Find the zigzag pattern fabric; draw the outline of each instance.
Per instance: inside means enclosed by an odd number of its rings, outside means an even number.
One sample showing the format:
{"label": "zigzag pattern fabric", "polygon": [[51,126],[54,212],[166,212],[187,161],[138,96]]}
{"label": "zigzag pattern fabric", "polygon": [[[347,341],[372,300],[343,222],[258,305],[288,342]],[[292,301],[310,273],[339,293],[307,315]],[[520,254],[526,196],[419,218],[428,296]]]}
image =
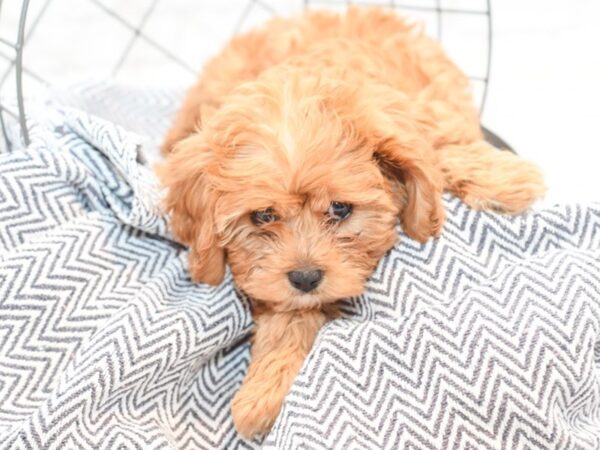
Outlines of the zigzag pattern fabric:
{"label": "zigzag pattern fabric", "polygon": [[269,436],[245,443],[234,431],[229,404],[245,373],[249,357],[248,338],[252,321],[247,301],[236,292],[230,276],[217,288],[192,283],[186,269],[186,250],[173,241],[157,206],[158,194],[143,151],[160,136],[179,95],[161,91],[127,91],[111,85],[87,85],[77,94],[88,103],[90,98],[105,99],[97,104],[118,105],[120,123],[138,134],[80,110],[48,103],[33,114],[31,147],[0,155],[0,448],[97,448],[182,449],[186,448],[493,449],[600,449],[600,204],[554,206],[515,218],[473,211],[453,197],[444,198],[449,217],[441,237],[422,246],[403,235],[400,243],[382,260],[362,297],[343,301],[343,316],[323,328]]}

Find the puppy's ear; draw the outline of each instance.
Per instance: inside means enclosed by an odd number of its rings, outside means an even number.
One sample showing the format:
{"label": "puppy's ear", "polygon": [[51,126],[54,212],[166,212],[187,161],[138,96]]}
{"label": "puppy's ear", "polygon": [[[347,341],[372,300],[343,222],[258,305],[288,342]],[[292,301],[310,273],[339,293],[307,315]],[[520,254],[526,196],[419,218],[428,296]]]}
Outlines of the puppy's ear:
{"label": "puppy's ear", "polygon": [[384,175],[404,184],[406,192],[405,206],[401,211],[401,221],[404,230],[410,237],[424,243],[429,237],[438,235],[443,225],[445,216],[442,201],[443,177],[434,160],[433,150],[410,111],[410,102],[403,94],[382,85],[376,88],[363,90],[358,103],[361,113],[363,130],[361,131],[374,146],[374,157],[382,169]]}
{"label": "puppy's ear", "polygon": [[424,243],[430,236],[437,236],[440,232],[444,222],[445,215],[441,199],[442,191],[442,183],[440,174],[431,161],[423,155],[421,150],[415,150],[415,141],[410,147],[394,138],[388,138],[383,140],[378,144],[375,156],[384,174],[404,184],[406,192],[405,206],[401,211],[401,221],[403,229],[410,237]]}
{"label": "puppy's ear", "polygon": [[163,186],[168,189],[164,203],[165,210],[171,214],[170,225],[176,238],[190,247],[189,260],[189,269],[193,281],[216,285],[223,281],[225,266],[225,250],[219,246],[219,241],[215,228],[215,210],[217,194],[210,188],[208,170],[212,160],[212,153],[205,143],[201,133],[196,133],[176,144],[172,153],[167,157],[165,162],[157,167],[157,172]]}

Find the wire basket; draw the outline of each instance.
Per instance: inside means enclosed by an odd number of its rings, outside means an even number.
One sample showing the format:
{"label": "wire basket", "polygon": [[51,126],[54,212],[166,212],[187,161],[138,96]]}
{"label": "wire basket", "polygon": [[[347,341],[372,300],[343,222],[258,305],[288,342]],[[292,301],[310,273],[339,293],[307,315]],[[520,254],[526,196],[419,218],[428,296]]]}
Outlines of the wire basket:
{"label": "wire basket", "polygon": [[[7,124],[5,120],[5,115],[9,115],[18,122],[24,145],[29,145],[29,138],[26,123],[23,89],[23,51],[25,39],[25,28],[29,3],[29,0],[23,0],[22,2],[16,39],[14,42],[0,36],[0,43],[9,49],[13,53],[6,56],[3,51],[1,55],[9,60],[9,69],[5,72],[0,80],[0,83],[4,84],[14,66],[16,77],[16,84],[15,88],[17,103],[17,111],[15,112],[10,108],[5,107],[0,101],[0,124],[7,148],[11,148],[12,144],[9,137],[8,128]],[[2,11],[2,1],[0,1],[0,14]]]}
{"label": "wire basket", "polygon": [[[84,77],[85,69],[95,77],[109,78],[136,84],[160,67],[163,78],[183,84],[191,84],[198,74],[203,61],[212,54],[216,53],[230,36],[262,23],[271,16],[298,12],[305,8],[344,9],[348,4],[377,6],[391,8],[425,23],[426,31],[445,45],[457,41],[456,36],[468,35],[458,47],[477,43],[477,51],[469,51],[470,57],[477,64],[461,63],[461,49],[446,48],[452,58],[470,75],[480,107],[483,112],[489,87],[492,56],[492,20],[490,0],[418,0],[408,3],[402,1],[294,0],[219,0],[199,2],[195,0],[80,0],[76,4],[52,0],[11,2],[13,10],[6,12],[4,2],[0,0],[0,57],[6,65],[0,79],[3,94],[0,100],[0,122],[5,146],[10,149],[18,138],[24,146],[30,144],[27,126],[25,94],[31,95],[42,87],[53,86],[64,81],[67,73],[72,72]],[[110,59],[99,62],[64,54],[69,42],[51,39],[56,35],[56,23],[61,23],[61,33],[69,39],[69,21],[64,19],[70,11],[84,9],[90,26],[96,16],[101,27],[118,30],[120,38],[111,44]],[[186,34],[184,24],[174,23],[171,28],[165,25],[167,13],[179,9],[200,22],[205,19],[204,24],[196,37]],[[83,70],[55,70],[35,64],[50,51],[57,61],[82,61]],[[139,57],[139,47],[153,52],[165,62],[146,68]],[[199,38],[209,42],[208,51],[196,54],[194,44]],[[228,19],[219,27],[210,27],[215,18],[224,16]],[[5,15],[11,15],[8,25],[2,26]],[[88,28],[88,23],[83,23],[79,29]],[[12,134],[9,130],[16,127],[18,131]],[[86,46],[82,41],[82,56]],[[158,76],[155,83],[162,83]]]}

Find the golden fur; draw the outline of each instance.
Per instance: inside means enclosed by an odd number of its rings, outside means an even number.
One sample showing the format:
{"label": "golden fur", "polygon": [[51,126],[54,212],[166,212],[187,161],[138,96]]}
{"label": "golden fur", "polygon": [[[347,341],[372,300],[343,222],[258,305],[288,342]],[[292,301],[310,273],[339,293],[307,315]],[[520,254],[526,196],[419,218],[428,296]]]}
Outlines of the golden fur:
{"label": "golden fur", "polygon": [[[440,195],[445,188],[472,206],[519,214],[543,193],[543,179],[535,166],[510,153],[498,151],[483,141],[477,110],[473,106],[467,78],[445,55],[439,46],[402,18],[381,10],[350,8],[344,16],[315,11],[293,19],[275,19],[260,29],[236,37],[205,68],[199,82],[190,91],[161,149],[168,156],[158,172],[167,191],[166,205],[175,237],[190,247],[189,267],[193,280],[216,285],[222,281],[227,262],[239,287],[253,299],[255,324],[250,368],[232,406],[235,426],[246,438],[268,431],[321,326],[334,314],[334,301],[359,294],[379,260],[398,240],[394,227],[399,220],[407,235],[422,242],[441,232],[445,217]],[[325,275],[318,288],[307,293],[294,289],[287,279],[288,271],[321,269]],[[351,203],[354,208],[350,218],[333,224],[325,216],[331,201]],[[250,220],[250,212],[272,208],[279,220],[258,227]]]}

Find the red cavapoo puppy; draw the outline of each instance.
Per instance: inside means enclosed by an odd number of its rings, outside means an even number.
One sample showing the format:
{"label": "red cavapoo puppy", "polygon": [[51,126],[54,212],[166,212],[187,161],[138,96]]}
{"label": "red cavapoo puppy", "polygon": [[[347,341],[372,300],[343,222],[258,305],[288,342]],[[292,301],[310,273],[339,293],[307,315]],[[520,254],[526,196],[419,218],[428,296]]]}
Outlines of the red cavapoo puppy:
{"label": "red cavapoo puppy", "polygon": [[168,189],[165,202],[174,235],[190,248],[189,269],[193,280],[214,285],[222,281],[227,263],[238,287],[252,299],[255,324],[249,370],[231,406],[236,429],[247,438],[269,431],[291,385],[323,324],[336,315],[335,301],[360,294],[379,260],[399,239],[394,228],[399,221],[406,235],[421,242],[440,233],[444,224],[443,189],[454,194],[473,207],[512,213],[522,212],[543,193],[543,180],[538,168],[511,153],[496,150],[483,140],[478,113],[471,98],[468,78],[447,58],[439,45],[401,17],[378,9],[350,9],[343,15],[314,11],[292,19],[274,19],[262,28],[234,38],[221,53],[207,64],[198,83],[190,91],[161,149],[167,157],[158,170],[163,185]]}

